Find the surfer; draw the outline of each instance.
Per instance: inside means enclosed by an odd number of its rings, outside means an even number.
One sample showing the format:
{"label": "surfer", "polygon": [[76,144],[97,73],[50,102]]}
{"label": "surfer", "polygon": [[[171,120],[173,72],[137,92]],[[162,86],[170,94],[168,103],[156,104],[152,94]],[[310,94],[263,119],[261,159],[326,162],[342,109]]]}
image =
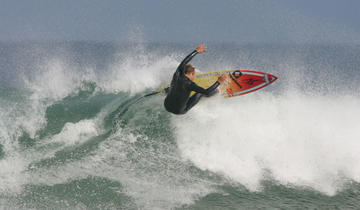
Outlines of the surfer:
{"label": "surfer", "polygon": [[[176,114],[184,114],[188,111],[198,103],[202,96],[206,96],[209,97],[217,93],[216,89],[221,83],[225,81],[227,75],[221,75],[218,79],[213,85],[206,89],[199,86],[193,82],[195,73],[195,68],[190,64],[188,64],[196,54],[206,52],[206,47],[201,44],[181,62],[173,76],[170,86],[167,92],[167,95],[164,102],[164,105],[167,111]],[[192,91],[196,92],[193,96],[189,97]]]}

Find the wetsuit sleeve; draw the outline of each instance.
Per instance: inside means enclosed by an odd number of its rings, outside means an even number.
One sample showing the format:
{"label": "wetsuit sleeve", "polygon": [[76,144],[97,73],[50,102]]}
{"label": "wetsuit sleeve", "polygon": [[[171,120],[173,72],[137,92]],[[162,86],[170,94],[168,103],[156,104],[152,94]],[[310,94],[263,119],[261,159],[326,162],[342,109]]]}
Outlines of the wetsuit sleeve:
{"label": "wetsuit sleeve", "polygon": [[175,73],[183,73],[182,71],[187,63],[189,63],[196,54],[197,54],[199,53],[195,50],[187,56],[185,58],[180,64],[177,69]]}
{"label": "wetsuit sleeve", "polygon": [[203,94],[208,96],[209,95],[217,88],[220,84],[217,80],[213,85],[206,89],[203,88],[197,85],[196,83],[192,82],[191,81],[190,89],[191,91],[195,91],[195,92]]}

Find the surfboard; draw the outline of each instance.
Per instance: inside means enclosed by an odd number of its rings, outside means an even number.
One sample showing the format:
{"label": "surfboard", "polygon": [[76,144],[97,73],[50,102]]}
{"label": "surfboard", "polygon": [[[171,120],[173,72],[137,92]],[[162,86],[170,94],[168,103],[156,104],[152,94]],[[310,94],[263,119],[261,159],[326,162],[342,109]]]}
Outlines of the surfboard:
{"label": "surfboard", "polygon": [[[223,74],[227,74],[227,79],[219,88],[220,93],[226,97],[233,97],[242,95],[250,93],[256,91],[265,87],[275,82],[278,78],[271,74],[258,71],[248,70],[226,70],[222,71],[218,71],[196,74],[195,73],[194,82],[205,89],[211,86],[215,82],[217,81],[218,77]],[[168,84],[161,87],[158,91],[160,95],[165,95],[165,88],[169,86]],[[190,94],[192,95],[195,93],[193,92]]]}

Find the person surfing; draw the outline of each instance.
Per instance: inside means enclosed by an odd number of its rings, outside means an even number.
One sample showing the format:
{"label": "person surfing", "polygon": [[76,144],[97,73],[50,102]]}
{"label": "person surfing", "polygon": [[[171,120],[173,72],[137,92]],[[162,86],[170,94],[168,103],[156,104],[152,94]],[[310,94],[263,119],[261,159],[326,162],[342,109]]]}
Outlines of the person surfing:
{"label": "person surfing", "polygon": [[[202,96],[210,97],[217,93],[217,87],[227,79],[225,74],[219,77],[217,81],[213,85],[206,89],[199,86],[193,82],[195,73],[195,68],[191,64],[187,64],[192,60],[192,58],[199,53],[203,53],[207,50],[205,45],[200,44],[196,49],[187,56],[185,58],[180,64],[176,70],[174,74],[169,88],[167,91],[167,95],[164,102],[165,109],[169,112],[176,114],[184,114],[186,113],[199,102]],[[193,96],[189,97],[192,91],[196,92]]]}

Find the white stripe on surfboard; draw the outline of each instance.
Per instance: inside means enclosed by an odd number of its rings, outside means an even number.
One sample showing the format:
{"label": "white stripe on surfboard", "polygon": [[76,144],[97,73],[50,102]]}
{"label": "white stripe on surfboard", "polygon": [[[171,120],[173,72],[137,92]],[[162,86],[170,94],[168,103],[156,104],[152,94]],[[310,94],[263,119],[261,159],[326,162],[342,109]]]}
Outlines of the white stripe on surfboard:
{"label": "white stripe on surfboard", "polygon": [[243,91],[239,91],[231,94],[231,96],[235,96],[240,95],[240,94],[249,92],[262,87],[268,85],[265,83],[263,83],[259,85],[249,89]]}
{"label": "white stripe on surfboard", "polygon": [[264,77],[264,74],[257,73],[251,72],[242,72],[242,74],[251,75],[259,76]]}

